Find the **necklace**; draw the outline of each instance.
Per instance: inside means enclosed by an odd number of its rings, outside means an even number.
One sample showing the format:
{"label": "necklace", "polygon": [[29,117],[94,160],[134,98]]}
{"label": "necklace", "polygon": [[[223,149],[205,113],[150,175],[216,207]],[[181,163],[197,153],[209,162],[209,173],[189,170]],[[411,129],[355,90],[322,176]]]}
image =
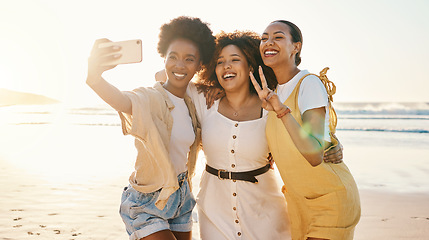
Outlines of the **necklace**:
{"label": "necklace", "polygon": [[226,104],[227,104],[229,108],[234,112],[232,113],[234,117],[237,117],[239,115],[239,111],[243,109],[246,105],[247,107],[247,103],[250,101],[251,97],[249,97],[243,105],[239,107],[239,109],[237,110],[233,108],[226,97],[225,98]]}

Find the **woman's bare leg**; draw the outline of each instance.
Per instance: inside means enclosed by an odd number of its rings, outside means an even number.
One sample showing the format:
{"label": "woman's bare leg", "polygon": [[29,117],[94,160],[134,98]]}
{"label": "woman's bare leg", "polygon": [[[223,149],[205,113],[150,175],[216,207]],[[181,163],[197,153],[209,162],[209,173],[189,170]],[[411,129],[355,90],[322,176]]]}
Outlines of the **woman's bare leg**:
{"label": "woman's bare leg", "polygon": [[164,230],[157,232],[145,237],[140,239],[141,240],[177,240],[173,233],[169,230]]}
{"label": "woman's bare leg", "polygon": [[191,231],[189,232],[172,232],[176,238],[178,240],[192,240],[192,233]]}

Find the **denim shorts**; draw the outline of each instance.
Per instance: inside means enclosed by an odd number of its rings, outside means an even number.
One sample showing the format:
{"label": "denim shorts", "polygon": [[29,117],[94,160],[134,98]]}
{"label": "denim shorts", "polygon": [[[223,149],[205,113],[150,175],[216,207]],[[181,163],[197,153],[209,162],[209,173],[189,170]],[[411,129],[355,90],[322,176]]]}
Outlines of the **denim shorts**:
{"label": "denim shorts", "polygon": [[195,199],[190,191],[189,185],[187,179],[187,172],[184,172],[178,175],[178,179],[180,188],[170,196],[166,205],[162,210],[158,209],[155,204],[161,190],[149,193],[142,193],[129,186],[124,189],[122,196],[120,208],[120,214],[125,224],[130,240],[139,239],[160,231],[169,229],[170,231],[181,232],[188,232],[192,230],[192,211],[196,203]]}

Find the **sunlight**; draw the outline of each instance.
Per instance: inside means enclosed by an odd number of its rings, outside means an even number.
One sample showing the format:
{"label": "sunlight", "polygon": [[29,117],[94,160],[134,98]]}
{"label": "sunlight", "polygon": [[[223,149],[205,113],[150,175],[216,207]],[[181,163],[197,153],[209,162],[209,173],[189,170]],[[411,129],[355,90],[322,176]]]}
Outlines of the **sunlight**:
{"label": "sunlight", "polygon": [[11,72],[7,71],[8,68],[7,68],[2,65],[0,65],[0,89],[2,88],[9,89],[13,89],[14,85],[13,84]]}
{"label": "sunlight", "polygon": [[[0,120],[0,144],[5,151],[0,152],[0,159],[4,160],[14,166],[26,175],[33,176],[51,183],[84,183],[90,181],[108,181],[121,177],[127,178],[132,169],[135,158],[135,151],[132,138],[123,136],[119,126],[117,126],[117,116],[101,110],[100,116],[94,116],[89,113],[76,113],[60,104],[32,106],[17,106],[0,108],[0,115],[5,117]],[[114,142],[116,148],[105,148]],[[89,122],[98,122],[101,126],[88,124]],[[126,149],[125,153],[116,149]]]}

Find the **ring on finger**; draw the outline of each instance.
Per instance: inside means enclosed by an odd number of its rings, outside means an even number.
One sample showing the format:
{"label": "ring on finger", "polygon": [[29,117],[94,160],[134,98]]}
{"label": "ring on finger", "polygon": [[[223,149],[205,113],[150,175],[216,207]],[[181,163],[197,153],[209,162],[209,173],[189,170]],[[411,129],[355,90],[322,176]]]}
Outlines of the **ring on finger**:
{"label": "ring on finger", "polygon": [[274,91],[270,91],[270,92],[266,98],[266,100],[268,100],[275,94]]}

